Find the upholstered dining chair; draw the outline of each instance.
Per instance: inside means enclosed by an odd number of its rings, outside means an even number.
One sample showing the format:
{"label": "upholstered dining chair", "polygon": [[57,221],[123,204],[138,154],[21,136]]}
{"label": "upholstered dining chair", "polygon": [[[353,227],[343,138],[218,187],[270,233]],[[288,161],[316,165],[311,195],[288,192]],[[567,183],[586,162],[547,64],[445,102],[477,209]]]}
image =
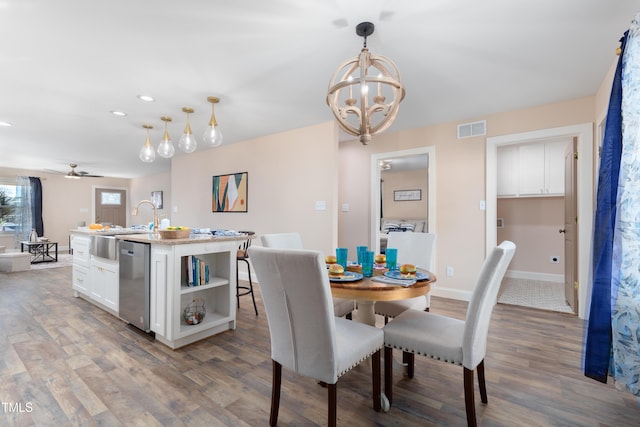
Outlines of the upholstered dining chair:
{"label": "upholstered dining chair", "polygon": [[280,248],[299,249],[303,249],[303,243],[300,234],[296,232],[291,232],[287,233],[283,233],[265,234],[261,235],[261,242],[263,247]]}
{"label": "upholstered dining chair", "polygon": [[[399,232],[390,232],[388,235],[387,248],[398,248],[398,265],[408,263],[433,272],[435,255],[435,246],[437,238],[437,234],[429,233]],[[403,312],[409,309],[425,311],[429,311],[430,305],[430,297],[428,293],[427,295],[403,300],[391,301],[384,301],[376,302],[375,307],[375,313],[384,316],[386,324],[390,318],[396,317]]]}
{"label": "upholstered dining chair", "polygon": [[[258,311],[255,298],[251,274],[251,268],[249,260],[248,249],[251,245],[252,239],[256,232],[250,231],[238,231],[241,233],[247,234],[248,238],[240,245],[237,251],[236,264],[236,289],[237,307],[240,308],[240,296],[251,295],[256,316],[258,315]],[[240,285],[238,273],[238,265],[241,261],[247,264],[248,280],[248,286]]]}
{"label": "upholstered dining chair", "polygon": [[393,349],[399,349],[409,356],[407,359],[409,364],[408,375],[413,378],[414,358],[415,354],[428,356],[438,360],[463,366],[463,377],[467,422],[468,426],[476,426],[474,395],[474,370],[477,371],[481,401],[486,404],[487,398],[484,371],[484,360],[487,348],[487,339],[490,320],[502,279],[516,250],[515,244],[509,241],[505,241],[491,251],[484,263],[479,275],[468,306],[465,320],[456,319],[423,311],[408,310],[396,317],[384,327],[385,337],[385,393],[391,404],[393,400],[392,395]]}
{"label": "upholstered dining chair", "polygon": [[340,377],[371,356],[374,410],[381,411],[380,352],[383,346],[383,333],[382,329],[334,316],[330,286],[323,254],[318,251],[294,249],[278,249],[253,246],[249,250],[256,276],[261,288],[270,334],[273,371],[270,425],[276,425],[278,416],[280,398],[282,367],[326,384],[328,392],[328,424],[335,427],[337,418],[337,382]]}
{"label": "upholstered dining chair", "polygon": [[[304,249],[304,248],[300,234],[296,232],[290,232],[288,233],[283,233],[265,234],[261,235],[261,242],[263,247],[297,249]],[[351,320],[352,318],[352,313],[355,308],[355,301],[341,298],[333,298],[334,312],[337,317],[345,317]]]}

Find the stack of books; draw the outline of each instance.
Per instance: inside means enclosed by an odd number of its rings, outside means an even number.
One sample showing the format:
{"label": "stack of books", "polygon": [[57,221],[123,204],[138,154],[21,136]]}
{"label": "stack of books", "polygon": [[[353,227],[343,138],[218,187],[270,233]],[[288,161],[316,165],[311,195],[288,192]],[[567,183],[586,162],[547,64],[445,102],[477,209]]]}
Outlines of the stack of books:
{"label": "stack of books", "polygon": [[187,282],[188,286],[199,286],[204,285],[209,283],[209,267],[205,261],[195,256],[191,255],[183,258],[187,264],[183,266],[188,273]]}

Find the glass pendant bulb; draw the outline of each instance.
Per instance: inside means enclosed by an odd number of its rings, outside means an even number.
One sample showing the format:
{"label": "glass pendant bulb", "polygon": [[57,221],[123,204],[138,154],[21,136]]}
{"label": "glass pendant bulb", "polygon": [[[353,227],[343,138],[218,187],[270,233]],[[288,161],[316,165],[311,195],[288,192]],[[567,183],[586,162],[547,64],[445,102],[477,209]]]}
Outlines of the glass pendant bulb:
{"label": "glass pendant bulb", "polygon": [[219,147],[222,143],[222,133],[219,128],[216,121],[214,113],[214,105],[220,102],[219,98],[211,96],[206,99],[212,104],[212,112],[210,121],[207,127],[204,132],[203,139],[205,143],[212,147]]}
{"label": "glass pendant bulb", "polygon": [[165,122],[165,130],[163,140],[158,147],[157,151],[160,156],[166,158],[170,158],[175,154],[175,149],[171,140],[170,139],[167,128],[167,123],[171,121],[172,119],[166,116],[161,116],[161,120]]}
{"label": "glass pendant bulb", "polygon": [[187,114],[187,120],[185,130],[180,139],[179,143],[179,147],[183,152],[187,153],[191,153],[195,151],[197,147],[197,143],[196,139],[193,134],[190,125],[189,119],[189,115],[195,111],[191,108],[185,107],[181,110]]}
{"label": "glass pendant bulb", "polygon": [[153,128],[153,126],[149,124],[144,124],[142,128],[145,128],[147,132],[147,136],[146,141],[139,153],[140,160],[144,162],[149,163],[154,161],[156,156],[155,151],[151,143],[149,135],[149,130]]}

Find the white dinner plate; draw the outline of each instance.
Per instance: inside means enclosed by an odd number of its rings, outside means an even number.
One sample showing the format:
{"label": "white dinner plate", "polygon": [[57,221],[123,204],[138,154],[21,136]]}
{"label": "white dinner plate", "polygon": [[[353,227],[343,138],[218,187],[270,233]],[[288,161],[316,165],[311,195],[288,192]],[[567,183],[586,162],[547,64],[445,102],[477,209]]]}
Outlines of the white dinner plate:
{"label": "white dinner plate", "polygon": [[383,274],[387,277],[389,277],[395,279],[415,280],[420,281],[427,280],[429,279],[429,275],[421,272],[416,272],[416,276],[410,276],[401,274],[399,271],[395,270],[393,271],[388,271]]}
{"label": "white dinner plate", "polygon": [[330,281],[337,282],[350,282],[360,280],[363,278],[363,275],[357,272],[345,271],[343,275],[338,277],[335,277],[329,276]]}

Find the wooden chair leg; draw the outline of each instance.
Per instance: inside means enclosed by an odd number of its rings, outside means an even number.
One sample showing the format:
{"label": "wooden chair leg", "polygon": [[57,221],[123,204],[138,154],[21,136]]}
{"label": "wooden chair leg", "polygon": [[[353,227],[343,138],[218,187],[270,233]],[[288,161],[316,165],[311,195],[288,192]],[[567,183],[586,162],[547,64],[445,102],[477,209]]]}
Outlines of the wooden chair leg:
{"label": "wooden chair leg", "polygon": [[380,412],[381,408],[381,376],[380,361],[381,359],[380,354],[380,350],[379,350],[371,356],[372,368],[373,397],[373,407],[376,412]]}
{"label": "wooden chair leg", "polygon": [[277,362],[272,360],[272,396],[271,403],[270,422],[269,420],[270,426],[274,426],[278,424],[277,423],[279,408],[281,386],[282,366]]}
{"label": "wooden chair leg", "polygon": [[464,372],[464,381],[465,403],[467,417],[467,421],[468,427],[477,427],[475,412],[474,395],[474,374],[473,370],[470,370],[463,366]]}
{"label": "wooden chair leg", "polygon": [[482,360],[476,368],[478,377],[479,387],[481,399],[482,403],[487,404],[488,401],[487,396],[485,380],[484,365],[484,360]]}
{"label": "wooden chair leg", "polygon": [[403,352],[403,364],[405,364],[407,368],[407,374],[408,378],[412,379],[414,376],[415,357],[414,353],[408,352]]}
{"label": "wooden chair leg", "polygon": [[328,396],[328,427],[336,427],[337,421],[337,384],[336,383],[332,384],[327,384]]}
{"label": "wooden chair leg", "polygon": [[385,383],[384,387],[385,393],[390,405],[392,403],[393,371],[393,349],[385,346],[384,353],[384,365]]}

